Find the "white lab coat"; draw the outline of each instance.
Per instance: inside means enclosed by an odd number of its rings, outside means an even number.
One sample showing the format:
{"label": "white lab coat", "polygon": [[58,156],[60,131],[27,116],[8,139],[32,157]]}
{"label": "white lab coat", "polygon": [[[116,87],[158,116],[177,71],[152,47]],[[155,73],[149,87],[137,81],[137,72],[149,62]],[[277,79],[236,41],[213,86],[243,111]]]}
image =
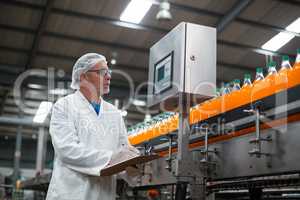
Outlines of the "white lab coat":
{"label": "white lab coat", "polygon": [[54,166],[46,200],[114,200],[116,197],[116,176],[100,177],[100,170],[104,168],[110,160],[113,153],[117,151],[121,146],[128,143],[127,135],[123,119],[119,111],[112,105],[102,99],[100,111],[98,116],[90,104],[80,91],[76,91],[75,93],[67,96],[57,101],[54,106],[50,124],[50,133],[55,152]]}

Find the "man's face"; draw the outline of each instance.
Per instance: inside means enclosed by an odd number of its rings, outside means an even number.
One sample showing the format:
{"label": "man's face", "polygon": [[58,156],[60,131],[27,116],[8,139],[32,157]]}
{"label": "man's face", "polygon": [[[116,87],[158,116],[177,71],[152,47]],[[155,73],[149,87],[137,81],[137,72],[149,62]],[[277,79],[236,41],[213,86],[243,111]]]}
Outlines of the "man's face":
{"label": "man's face", "polygon": [[101,61],[96,64],[89,70],[84,74],[83,73],[81,79],[85,79],[83,80],[81,80],[81,82],[85,80],[90,84],[92,88],[88,88],[91,90],[97,90],[92,93],[97,92],[97,95],[100,96],[104,94],[109,94],[111,76],[108,72],[108,70],[109,70],[106,62],[105,61]]}

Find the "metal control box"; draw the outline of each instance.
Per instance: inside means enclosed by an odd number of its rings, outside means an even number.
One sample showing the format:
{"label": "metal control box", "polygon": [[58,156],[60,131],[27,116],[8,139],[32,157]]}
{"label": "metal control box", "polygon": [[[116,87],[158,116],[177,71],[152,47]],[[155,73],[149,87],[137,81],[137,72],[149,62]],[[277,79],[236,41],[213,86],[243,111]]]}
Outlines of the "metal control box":
{"label": "metal control box", "polygon": [[211,27],[204,26],[190,23],[183,22],[178,25],[160,40],[150,48],[149,72],[148,97],[148,106],[163,105],[162,109],[169,110],[175,110],[178,106],[178,98],[180,94],[189,95],[191,103],[191,105],[198,103],[210,98],[214,95],[216,80],[216,29]]}

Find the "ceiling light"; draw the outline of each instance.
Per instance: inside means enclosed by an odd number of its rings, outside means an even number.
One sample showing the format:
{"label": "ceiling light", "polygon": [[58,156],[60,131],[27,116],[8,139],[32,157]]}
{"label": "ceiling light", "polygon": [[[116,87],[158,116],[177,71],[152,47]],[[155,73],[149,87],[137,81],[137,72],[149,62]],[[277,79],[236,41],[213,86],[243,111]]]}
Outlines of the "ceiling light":
{"label": "ceiling light", "polygon": [[43,101],[39,106],[39,107],[33,120],[33,122],[38,123],[43,123],[48,115],[52,107],[53,103],[51,102]]}
{"label": "ceiling light", "polygon": [[262,48],[268,50],[272,51],[276,51],[286,44],[287,43],[292,39],[295,37],[295,36],[289,33],[283,32],[281,32],[276,35],[263,45]]}
{"label": "ceiling light", "polygon": [[134,99],[133,99],[132,103],[136,106],[145,106],[146,104],[146,102],[142,100]]}
{"label": "ceiling light", "polygon": [[116,65],[117,62],[115,58],[112,58],[110,62],[111,64],[112,65]]}
{"label": "ceiling light", "polygon": [[286,30],[293,32],[300,33],[300,17],[294,21],[289,25],[286,27]]}
{"label": "ceiling light", "polygon": [[163,1],[162,3],[161,1],[159,8],[160,6],[160,9],[156,16],[156,19],[159,20],[171,20],[172,18],[172,16],[170,12],[170,3],[167,1]]}
{"label": "ceiling light", "polygon": [[150,0],[131,0],[124,11],[123,12],[120,17],[120,20],[123,21],[134,23],[140,23],[143,18],[151,7],[152,5],[152,1]]}
{"label": "ceiling light", "polygon": [[[291,33],[284,32],[280,32],[268,41],[262,46],[263,49],[272,51],[276,51],[286,44],[296,36]],[[287,26],[285,29],[288,31],[299,33],[300,33],[300,18],[297,18],[297,19]]]}
{"label": "ceiling light", "polygon": [[49,94],[58,95],[65,95],[72,92],[71,91],[71,90],[66,89],[62,88],[57,88],[49,90]]}
{"label": "ceiling light", "polygon": [[26,87],[33,89],[45,89],[45,86],[43,85],[30,83],[26,85],[28,86]]}

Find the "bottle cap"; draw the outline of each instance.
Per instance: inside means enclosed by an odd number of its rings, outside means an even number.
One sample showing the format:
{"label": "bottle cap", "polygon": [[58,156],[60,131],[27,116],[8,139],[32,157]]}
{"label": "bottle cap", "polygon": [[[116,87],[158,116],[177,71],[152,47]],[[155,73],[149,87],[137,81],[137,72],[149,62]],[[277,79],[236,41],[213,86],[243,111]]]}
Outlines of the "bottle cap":
{"label": "bottle cap", "polygon": [[276,62],[275,61],[271,61],[270,63],[269,61],[268,67],[276,67]]}
{"label": "bottle cap", "polygon": [[234,82],[234,83],[239,84],[240,82],[240,80],[239,79],[235,79]]}
{"label": "bottle cap", "polygon": [[251,75],[249,74],[245,74],[244,77],[246,79],[251,79]]}
{"label": "bottle cap", "polygon": [[260,67],[257,67],[256,70],[257,73],[262,73],[263,71],[264,70]]}
{"label": "bottle cap", "polygon": [[282,61],[289,61],[289,56],[285,55],[283,56],[282,57]]}

